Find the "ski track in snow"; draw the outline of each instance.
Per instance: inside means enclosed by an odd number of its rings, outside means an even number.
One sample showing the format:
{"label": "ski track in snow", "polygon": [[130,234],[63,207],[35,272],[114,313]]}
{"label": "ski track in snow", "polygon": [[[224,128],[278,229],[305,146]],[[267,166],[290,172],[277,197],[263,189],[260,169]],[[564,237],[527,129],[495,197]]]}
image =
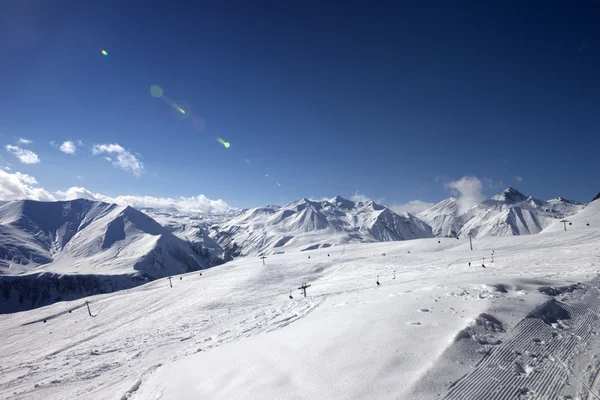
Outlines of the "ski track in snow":
{"label": "ski track in snow", "polygon": [[[469,251],[469,240],[429,239],[401,242],[360,244],[269,256],[264,267],[258,258],[244,258],[206,271],[175,276],[172,289],[164,278],[133,289],[88,298],[94,318],[89,318],[84,299],[59,303],[33,310],[0,316],[0,399],[113,399],[176,398],[168,376],[182,376],[189,372],[176,368],[193,359],[209,378],[193,383],[181,398],[228,398],[221,390],[239,394],[230,398],[244,398],[243,385],[261,381],[263,375],[271,376],[270,392],[252,391],[252,398],[278,398],[290,393],[289,398],[374,399],[400,398],[493,399],[594,399],[600,388],[600,296],[598,282],[600,232],[595,227],[569,231],[518,237],[491,238],[474,241],[475,251]],[[237,362],[215,363],[215,359],[234,357],[251,365],[255,362],[249,348],[268,358],[268,370],[237,370]],[[308,336],[314,347],[297,349],[291,345]],[[305,299],[297,288],[304,282],[310,285]],[[318,369],[325,359],[336,362]],[[308,380],[313,383],[307,387],[295,383]],[[368,383],[352,376],[363,373]],[[479,266],[485,256],[487,269]],[[493,249],[495,262],[488,261]],[[329,367],[336,374],[326,375]]]}
{"label": "ski track in snow", "polygon": [[[446,399],[451,400],[482,399],[527,399],[534,398],[547,399],[557,395],[561,387],[567,383],[570,372],[563,362],[583,350],[591,335],[596,333],[600,326],[598,315],[600,311],[600,298],[595,287],[592,292],[587,292],[586,296],[592,298],[583,303],[555,303],[550,301],[542,307],[562,307],[570,316],[565,325],[557,323],[550,324],[539,318],[527,318],[521,321],[510,334],[504,337],[501,344],[497,345],[483,361],[476,366],[475,370],[453,385]],[[552,316],[553,309],[547,312]]]}

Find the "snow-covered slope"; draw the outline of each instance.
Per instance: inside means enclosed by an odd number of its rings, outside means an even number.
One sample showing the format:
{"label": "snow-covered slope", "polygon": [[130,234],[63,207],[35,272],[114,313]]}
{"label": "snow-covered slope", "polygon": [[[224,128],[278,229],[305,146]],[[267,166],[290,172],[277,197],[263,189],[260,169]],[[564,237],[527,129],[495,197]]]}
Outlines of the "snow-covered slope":
{"label": "snow-covered slope", "polygon": [[211,229],[211,236],[223,247],[235,251],[237,255],[255,255],[263,253],[274,253],[292,250],[309,250],[356,242],[395,241],[431,237],[431,228],[421,220],[411,214],[399,215],[389,209],[371,201],[354,202],[338,196],[328,201],[314,201],[302,199],[282,207],[270,206],[251,209],[237,218],[233,219],[217,229]]}
{"label": "snow-covered slope", "polygon": [[564,231],[566,225],[567,231],[578,231],[582,229],[588,230],[591,229],[596,229],[600,228],[600,198],[584,206],[581,211],[574,215],[569,216],[565,218],[568,222],[564,223],[559,220],[553,221],[547,228],[543,230],[543,233],[557,232]]}
{"label": "snow-covered slope", "polygon": [[[29,311],[0,316],[0,399],[63,399],[84,400],[293,399],[361,400],[366,399],[483,399],[487,400],[540,399],[594,399],[600,388],[600,301],[597,281],[600,204],[591,203],[578,215],[566,233],[562,228],[537,235],[480,238],[473,241],[475,250],[470,250],[468,239],[425,239],[397,242],[352,244],[312,251],[310,261],[301,251],[269,256],[264,267],[258,258],[242,258],[203,272],[186,274],[173,280],[173,289],[166,280],[159,280],[125,291],[59,303]],[[496,260],[483,268],[478,264],[494,250]],[[297,288],[304,282],[310,284],[305,299]],[[578,218],[588,218],[590,226],[576,222]],[[89,317],[84,300],[88,300],[93,317]]]}
{"label": "snow-covered slope", "polygon": [[575,214],[583,208],[582,204],[559,197],[548,201],[541,200],[523,194],[513,188],[508,188],[501,193],[477,205],[463,213],[459,214],[456,200],[452,197],[417,215],[424,221],[430,224],[436,236],[465,236],[470,234],[474,237],[499,236],[521,235],[538,233],[558,219]]}
{"label": "snow-covered slope", "polygon": [[[147,215],[130,207],[78,199],[78,200],[54,202],[16,201],[0,207],[0,274],[0,287],[5,293],[5,300],[9,302],[13,288],[15,297],[32,299],[32,306],[53,302],[53,296],[48,295],[44,301],[34,292],[46,290],[61,279],[63,274],[88,276],[93,280],[98,280],[94,276],[112,277],[125,280],[127,284],[106,284],[105,287],[125,287],[139,284],[140,279],[153,279],[200,269],[210,266],[209,261],[198,254],[184,241],[175,236]],[[69,296],[69,287],[61,291],[57,289],[60,293],[57,297]],[[20,306],[27,306],[21,298]],[[42,274],[46,278],[38,279]]]}

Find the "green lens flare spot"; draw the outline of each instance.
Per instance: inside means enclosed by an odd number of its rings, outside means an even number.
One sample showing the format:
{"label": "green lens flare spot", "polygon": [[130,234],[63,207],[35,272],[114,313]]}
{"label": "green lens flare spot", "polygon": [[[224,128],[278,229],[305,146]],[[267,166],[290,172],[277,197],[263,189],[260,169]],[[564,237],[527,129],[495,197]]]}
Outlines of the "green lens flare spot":
{"label": "green lens flare spot", "polygon": [[217,140],[220,144],[222,144],[225,148],[229,148],[231,145],[230,143],[226,141],[222,138],[218,137]]}
{"label": "green lens flare spot", "polygon": [[108,56],[108,52],[105,50],[101,50],[101,52],[104,56]]}
{"label": "green lens flare spot", "polygon": [[150,92],[153,97],[158,98],[162,97],[163,95],[163,91],[161,87],[157,85],[152,85],[150,88]]}

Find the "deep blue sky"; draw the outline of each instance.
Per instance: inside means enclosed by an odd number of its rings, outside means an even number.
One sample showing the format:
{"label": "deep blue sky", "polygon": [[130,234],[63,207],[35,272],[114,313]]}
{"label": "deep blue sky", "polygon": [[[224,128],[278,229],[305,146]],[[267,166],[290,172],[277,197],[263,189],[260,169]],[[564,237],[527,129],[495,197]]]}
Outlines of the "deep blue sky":
{"label": "deep blue sky", "polygon": [[[295,1],[37,1],[5,0],[0,3],[0,136],[3,165],[35,177],[41,187],[53,192],[75,186],[110,195],[191,196],[201,193],[242,207],[359,192],[391,204],[416,199],[435,202],[450,194],[444,183],[471,174],[485,181],[487,195],[511,185],[539,198],[562,196],[588,202],[600,189],[600,1],[456,1],[363,2]],[[139,177],[115,167],[91,150],[93,145],[114,143],[121,145],[143,161],[146,171]],[[150,85],[157,84],[189,115],[203,118],[205,129],[197,130],[165,101],[149,95]],[[4,146],[15,145],[21,136],[35,142],[20,146],[35,152],[42,162],[22,165]],[[48,142],[65,140],[84,141],[75,155],[64,154]],[[228,150],[216,141],[218,135],[232,144]]]}

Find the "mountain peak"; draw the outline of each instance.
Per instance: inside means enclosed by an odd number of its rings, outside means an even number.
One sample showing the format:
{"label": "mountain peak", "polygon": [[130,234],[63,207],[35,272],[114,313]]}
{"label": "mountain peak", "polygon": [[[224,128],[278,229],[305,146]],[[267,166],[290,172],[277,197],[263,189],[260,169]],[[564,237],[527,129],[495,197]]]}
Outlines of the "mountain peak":
{"label": "mountain peak", "polygon": [[508,202],[516,202],[527,201],[528,197],[520,192],[516,189],[512,187],[509,187],[501,193],[497,195],[492,197],[493,200]]}
{"label": "mountain peak", "polygon": [[339,194],[332,199],[331,198],[330,203],[336,206],[341,207],[348,209],[350,209],[354,208],[355,204],[355,203],[342,197]]}

